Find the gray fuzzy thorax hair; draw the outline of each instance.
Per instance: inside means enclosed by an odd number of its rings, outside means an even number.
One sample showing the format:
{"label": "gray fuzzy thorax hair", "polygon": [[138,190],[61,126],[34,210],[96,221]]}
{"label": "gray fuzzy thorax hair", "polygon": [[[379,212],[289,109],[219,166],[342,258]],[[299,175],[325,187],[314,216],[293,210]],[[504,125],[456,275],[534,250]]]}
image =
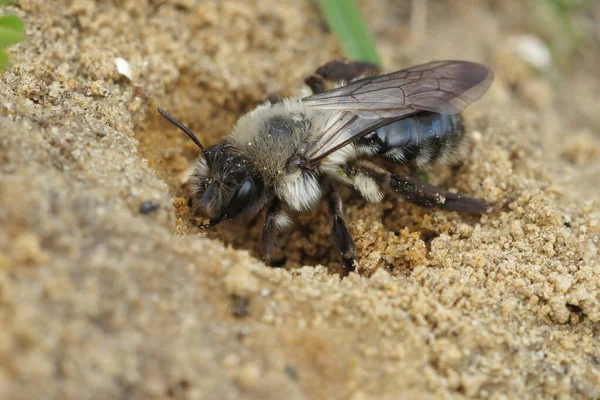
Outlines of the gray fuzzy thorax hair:
{"label": "gray fuzzy thorax hair", "polygon": [[306,108],[300,100],[287,100],[282,103],[273,105],[269,104],[260,106],[251,112],[241,117],[226,140],[242,155],[249,160],[252,165],[263,178],[266,185],[272,187],[278,186],[285,177],[297,168],[294,163],[306,148],[306,144],[314,139],[315,134],[322,131],[323,126],[327,119],[323,113]]}

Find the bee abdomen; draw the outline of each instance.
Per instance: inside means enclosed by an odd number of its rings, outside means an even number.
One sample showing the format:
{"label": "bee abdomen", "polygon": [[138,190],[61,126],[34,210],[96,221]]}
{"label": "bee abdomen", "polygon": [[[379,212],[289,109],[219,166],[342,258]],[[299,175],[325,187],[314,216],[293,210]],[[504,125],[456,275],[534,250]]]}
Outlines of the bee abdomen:
{"label": "bee abdomen", "polygon": [[456,152],[462,140],[464,131],[460,115],[444,115],[431,112],[422,112],[415,115],[395,122],[389,125],[382,127],[355,142],[358,154],[364,156],[383,156],[401,164],[407,164],[421,167],[432,164],[438,161],[445,162],[449,161]]}

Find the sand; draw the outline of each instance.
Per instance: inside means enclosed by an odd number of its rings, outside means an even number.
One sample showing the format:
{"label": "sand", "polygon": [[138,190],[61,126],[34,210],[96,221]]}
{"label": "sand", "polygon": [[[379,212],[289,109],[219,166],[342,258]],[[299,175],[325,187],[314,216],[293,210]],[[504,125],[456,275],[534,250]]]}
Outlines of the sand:
{"label": "sand", "polygon": [[[228,1],[122,1],[118,2],[22,0],[9,10],[25,20],[28,39],[10,50],[13,67],[0,77],[0,399],[164,399],[257,399],[600,398],[600,271],[598,254],[600,182],[600,102],[598,10],[592,7],[573,16],[588,28],[589,40],[575,48],[542,74],[515,55],[510,44],[517,34],[531,31],[550,41],[532,21],[532,10],[518,2],[430,2],[423,38],[410,31],[410,1],[361,2],[388,70],[432,59],[457,58],[484,62],[496,71],[496,80],[486,96],[465,113],[470,141],[462,164],[434,168],[429,174],[434,184],[493,202],[496,211],[481,217],[423,210],[388,195],[381,204],[370,205],[347,189],[342,192],[349,228],[356,241],[359,269],[343,280],[339,279],[340,265],[328,239],[329,225],[325,207],[295,217],[295,224],[274,256],[275,269],[258,261],[256,248],[261,216],[207,233],[193,226],[183,199],[182,179],[198,152],[192,142],[156,114],[155,107],[163,107],[189,126],[207,146],[218,142],[239,116],[271,93],[294,94],[302,90],[302,77],[340,52],[312,3],[287,0]],[[130,64],[130,78],[118,72],[114,59],[120,57]]]}

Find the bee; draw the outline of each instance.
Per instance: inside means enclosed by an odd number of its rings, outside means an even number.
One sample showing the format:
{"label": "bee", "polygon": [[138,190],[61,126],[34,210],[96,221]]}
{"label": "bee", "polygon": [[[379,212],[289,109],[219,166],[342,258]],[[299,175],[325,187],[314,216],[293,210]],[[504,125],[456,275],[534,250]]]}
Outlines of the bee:
{"label": "bee", "polygon": [[[485,213],[489,206],[485,201],[446,191],[412,177],[396,175],[373,163],[369,158],[382,157],[399,164],[420,167],[451,160],[464,136],[459,113],[485,93],[493,80],[493,72],[484,65],[463,61],[436,61],[377,76],[364,76],[366,71],[376,69],[370,64],[335,60],[323,66],[306,80],[314,94],[304,98],[288,98],[276,103],[266,102],[240,118],[221,143],[205,148],[190,130],[160,108],[159,113],[187,134],[203,152],[189,171],[188,186],[191,214],[209,218],[209,227],[243,214],[255,215],[266,206],[266,215],[259,241],[259,253],[267,263],[280,235],[292,223],[288,211],[308,211],[325,199],[331,218],[331,237],[334,248],[341,254],[345,274],[355,269],[355,245],[344,219],[341,199],[333,182],[350,185],[368,202],[380,202],[387,191],[392,191],[407,201],[422,207],[477,214]],[[342,80],[348,83],[328,91],[324,90],[324,80]]]}

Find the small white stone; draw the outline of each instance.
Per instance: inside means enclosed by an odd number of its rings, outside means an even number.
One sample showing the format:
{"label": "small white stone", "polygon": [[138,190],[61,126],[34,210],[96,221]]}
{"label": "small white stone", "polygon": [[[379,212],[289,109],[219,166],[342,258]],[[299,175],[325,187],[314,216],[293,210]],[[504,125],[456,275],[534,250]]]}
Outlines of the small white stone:
{"label": "small white stone", "polygon": [[516,54],[522,59],[528,63],[539,69],[544,69],[550,67],[552,60],[550,51],[546,45],[538,37],[531,35],[519,35],[512,39],[513,48]]}
{"label": "small white stone", "polygon": [[117,69],[118,73],[126,77],[130,80],[132,80],[131,68],[129,63],[124,59],[119,57],[115,58],[114,57],[114,62],[117,67]]}

